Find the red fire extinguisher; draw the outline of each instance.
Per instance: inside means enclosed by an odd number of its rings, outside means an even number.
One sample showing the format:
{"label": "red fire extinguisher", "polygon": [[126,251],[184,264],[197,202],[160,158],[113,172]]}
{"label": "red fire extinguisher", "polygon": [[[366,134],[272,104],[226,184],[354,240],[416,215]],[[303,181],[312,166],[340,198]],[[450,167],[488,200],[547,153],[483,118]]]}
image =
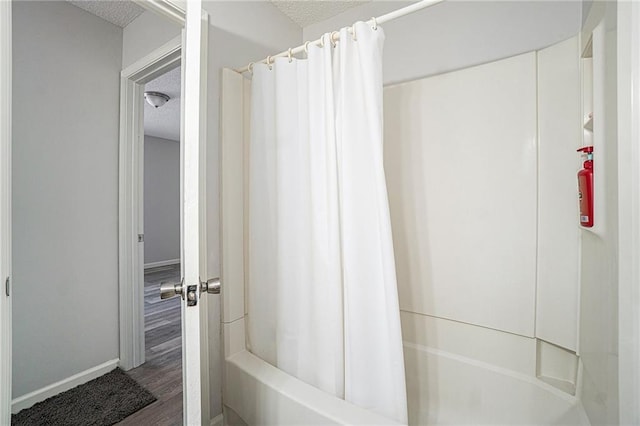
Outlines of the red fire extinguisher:
{"label": "red fire extinguisher", "polygon": [[587,146],[577,150],[577,152],[582,152],[586,154],[586,160],[583,164],[583,168],[578,173],[579,200],[580,216],[580,224],[584,227],[593,227],[594,223],[593,186],[593,146]]}

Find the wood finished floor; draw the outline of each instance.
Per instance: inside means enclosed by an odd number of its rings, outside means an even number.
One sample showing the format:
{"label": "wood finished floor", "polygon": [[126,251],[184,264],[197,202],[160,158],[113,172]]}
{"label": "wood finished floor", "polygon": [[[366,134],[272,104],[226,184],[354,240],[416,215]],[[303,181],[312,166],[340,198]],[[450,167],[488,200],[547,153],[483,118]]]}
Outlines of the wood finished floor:
{"label": "wood finished floor", "polygon": [[128,417],[117,425],[127,426],[142,425],[150,425],[167,426],[182,425],[182,379],[181,356],[181,321],[180,298],[176,297],[164,300],[160,299],[160,282],[167,282],[178,283],[180,279],[180,266],[175,264],[170,266],[145,270],[145,286],[144,290],[145,308],[145,350],[146,359],[144,364],[137,368],[130,370],[128,374],[156,396],[157,401]]}

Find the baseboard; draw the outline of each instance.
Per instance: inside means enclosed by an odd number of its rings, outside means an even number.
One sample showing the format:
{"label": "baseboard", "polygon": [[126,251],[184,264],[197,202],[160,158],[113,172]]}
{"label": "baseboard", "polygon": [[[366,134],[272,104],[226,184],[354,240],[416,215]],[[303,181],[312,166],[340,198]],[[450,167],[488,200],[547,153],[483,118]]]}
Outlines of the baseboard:
{"label": "baseboard", "polygon": [[177,259],[173,259],[162,261],[147,263],[144,264],[144,269],[146,270],[147,269],[171,265],[180,264],[180,260],[179,258]]}
{"label": "baseboard", "polygon": [[39,402],[92,380],[105,374],[111,371],[117,367],[119,360],[114,359],[64,379],[35,391],[29,393],[12,400],[11,407],[12,413],[15,414],[23,409],[28,408]]}
{"label": "baseboard", "polygon": [[210,426],[223,426],[223,414],[221,413],[211,420]]}

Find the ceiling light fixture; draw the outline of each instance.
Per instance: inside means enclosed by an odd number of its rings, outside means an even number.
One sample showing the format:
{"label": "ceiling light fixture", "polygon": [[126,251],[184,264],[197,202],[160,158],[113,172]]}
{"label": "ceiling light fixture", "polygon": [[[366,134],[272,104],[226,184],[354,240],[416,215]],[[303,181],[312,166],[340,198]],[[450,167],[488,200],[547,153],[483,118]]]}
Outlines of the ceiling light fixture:
{"label": "ceiling light fixture", "polygon": [[152,91],[144,91],[144,97],[148,104],[156,108],[160,107],[167,103],[170,99],[170,97],[164,93]]}

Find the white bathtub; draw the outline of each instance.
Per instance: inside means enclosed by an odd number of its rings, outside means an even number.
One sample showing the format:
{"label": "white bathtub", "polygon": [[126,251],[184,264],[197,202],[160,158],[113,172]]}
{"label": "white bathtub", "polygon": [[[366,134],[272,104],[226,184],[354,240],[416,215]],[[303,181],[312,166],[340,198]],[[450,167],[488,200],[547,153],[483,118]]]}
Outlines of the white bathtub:
{"label": "white bathtub", "polygon": [[464,424],[521,425],[589,425],[589,421],[578,399],[563,392],[547,384],[536,378],[461,356],[413,344],[405,344],[404,348],[407,377],[409,420],[409,425]]}
{"label": "white bathtub", "polygon": [[[536,379],[474,360],[412,344],[405,344],[409,411],[410,425],[462,424],[545,425],[589,425],[588,421],[578,400]],[[290,376],[258,358],[244,349],[225,360],[225,424],[235,425],[397,425],[397,423],[355,406],[312,387]]]}
{"label": "white bathtub", "polygon": [[[232,410],[245,424],[254,425],[399,425],[401,424],[353,405],[317,389],[281,371],[245,350],[227,358],[225,365],[225,393],[223,398],[227,411]],[[243,423],[237,420],[226,423],[235,425]]]}
{"label": "white bathtub", "polygon": [[[469,425],[473,424],[510,425],[590,425],[578,397],[549,385],[536,377],[535,340],[520,336],[447,320],[402,312],[402,319],[409,419],[409,425]],[[353,405],[317,389],[285,373],[250,353],[245,346],[245,317],[224,325],[225,364],[223,397],[226,425],[396,425],[398,423]]]}

